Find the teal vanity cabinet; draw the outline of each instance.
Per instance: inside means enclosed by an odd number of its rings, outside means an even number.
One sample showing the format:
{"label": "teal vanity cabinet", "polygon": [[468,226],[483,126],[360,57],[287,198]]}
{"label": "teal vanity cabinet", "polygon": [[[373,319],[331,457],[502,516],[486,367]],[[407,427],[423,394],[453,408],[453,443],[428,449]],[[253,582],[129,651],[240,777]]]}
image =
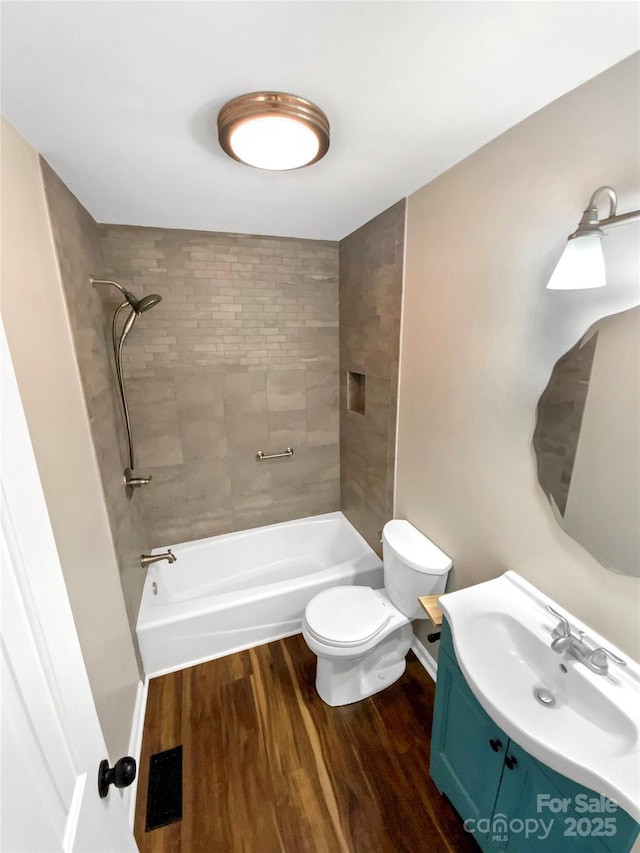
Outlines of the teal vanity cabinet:
{"label": "teal vanity cabinet", "polygon": [[448,624],[445,619],[442,626],[432,738],[430,773],[437,787],[452,803],[483,851],[517,853],[620,853],[631,849],[640,827],[627,813],[604,797],[560,775],[528,754],[506,735],[485,712],[471,691],[457,663]]}

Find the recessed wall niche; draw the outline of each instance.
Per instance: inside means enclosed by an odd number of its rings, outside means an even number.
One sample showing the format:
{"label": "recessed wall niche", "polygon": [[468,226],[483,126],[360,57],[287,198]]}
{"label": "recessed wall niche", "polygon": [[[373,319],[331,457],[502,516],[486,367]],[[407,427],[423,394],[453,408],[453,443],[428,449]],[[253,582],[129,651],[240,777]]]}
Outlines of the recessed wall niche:
{"label": "recessed wall niche", "polygon": [[347,373],[347,406],[348,410],[363,416],[365,415],[365,389],[366,375],[360,373],[349,371]]}

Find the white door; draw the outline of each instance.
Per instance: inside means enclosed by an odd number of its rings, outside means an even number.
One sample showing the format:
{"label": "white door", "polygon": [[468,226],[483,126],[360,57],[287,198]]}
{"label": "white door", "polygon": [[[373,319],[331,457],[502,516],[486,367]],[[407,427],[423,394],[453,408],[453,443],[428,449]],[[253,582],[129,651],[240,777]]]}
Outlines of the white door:
{"label": "white door", "polygon": [[98,766],[107,753],[84,665],[5,335],[2,327],[2,480],[0,540],[2,568],[1,645],[1,690],[0,849],[3,853],[64,851],[129,853],[137,850],[121,791],[111,786],[108,797],[101,799],[97,788]]}

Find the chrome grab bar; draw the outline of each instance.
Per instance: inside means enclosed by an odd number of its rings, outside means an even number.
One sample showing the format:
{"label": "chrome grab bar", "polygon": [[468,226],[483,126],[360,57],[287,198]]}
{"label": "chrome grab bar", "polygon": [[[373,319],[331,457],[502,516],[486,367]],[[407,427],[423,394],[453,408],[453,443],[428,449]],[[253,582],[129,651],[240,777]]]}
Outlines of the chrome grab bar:
{"label": "chrome grab bar", "polygon": [[259,461],[276,458],[285,457],[289,457],[293,455],[294,451],[292,447],[287,447],[285,452],[272,454],[266,454],[262,451],[259,451],[256,455],[256,459]]}

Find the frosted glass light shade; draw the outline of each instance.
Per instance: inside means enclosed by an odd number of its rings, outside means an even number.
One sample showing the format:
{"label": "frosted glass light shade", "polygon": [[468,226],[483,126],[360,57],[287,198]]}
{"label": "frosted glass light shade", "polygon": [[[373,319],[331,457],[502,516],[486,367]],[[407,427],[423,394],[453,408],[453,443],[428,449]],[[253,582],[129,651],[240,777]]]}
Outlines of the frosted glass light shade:
{"label": "frosted glass light shade", "polygon": [[586,234],[569,240],[547,285],[548,289],[564,290],[571,289],[583,289],[600,287],[606,284],[605,266],[600,234]]}
{"label": "frosted glass light shade", "polygon": [[330,126],[327,118],[321,109],[311,102],[294,95],[278,92],[255,92],[237,97],[223,106],[218,115],[218,136],[221,147],[227,155],[236,160],[258,168],[278,171],[296,169],[315,163],[326,154],[330,143]]}
{"label": "frosted glass light shade", "polygon": [[307,126],[293,118],[285,116],[271,116],[267,115],[248,120],[237,126],[230,136],[230,146],[238,159],[254,167],[271,170],[286,170],[299,168],[315,158],[319,148],[318,136]]}

